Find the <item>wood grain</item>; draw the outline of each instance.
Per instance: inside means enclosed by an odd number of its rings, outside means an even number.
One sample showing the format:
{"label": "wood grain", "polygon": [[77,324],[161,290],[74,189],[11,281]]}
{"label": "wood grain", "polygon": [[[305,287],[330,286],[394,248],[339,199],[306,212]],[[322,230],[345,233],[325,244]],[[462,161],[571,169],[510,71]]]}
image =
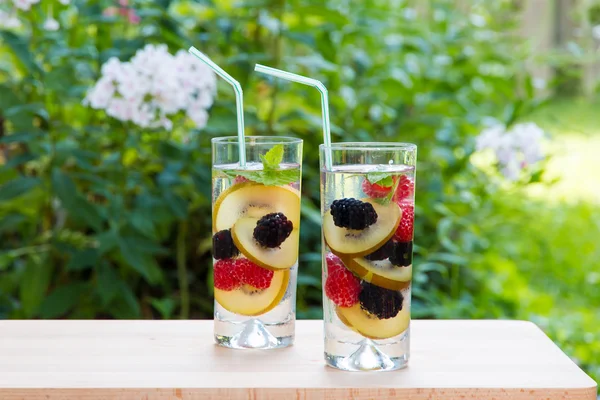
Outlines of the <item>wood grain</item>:
{"label": "wood grain", "polygon": [[177,399],[186,400],[209,399],[295,400],[332,399],[493,399],[596,400],[596,384],[565,355],[533,323],[518,321],[413,321],[411,327],[412,354],[408,369],[393,372],[375,373],[348,373],[325,367],[323,360],[322,321],[298,321],[296,345],[287,349],[268,351],[240,351],[216,347],[212,337],[212,321],[0,321],[0,399],[78,399],[101,400],[132,399]]}

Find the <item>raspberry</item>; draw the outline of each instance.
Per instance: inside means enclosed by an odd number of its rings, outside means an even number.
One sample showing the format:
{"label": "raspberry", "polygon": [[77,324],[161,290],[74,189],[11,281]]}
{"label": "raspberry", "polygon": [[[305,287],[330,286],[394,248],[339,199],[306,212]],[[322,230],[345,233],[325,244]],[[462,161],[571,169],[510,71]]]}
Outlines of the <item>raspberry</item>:
{"label": "raspberry", "polygon": [[401,242],[408,242],[412,241],[413,237],[414,211],[414,205],[407,203],[401,203],[400,206],[402,210],[402,215],[400,223],[394,235],[395,239]]}
{"label": "raspberry", "polygon": [[368,260],[373,261],[384,260],[390,257],[394,248],[394,244],[391,239],[389,241],[373,252],[363,257]]}
{"label": "raspberry", "polygon": [[293,223],[287,219],[287,217],[282,213],[270,213],[261,218],[258,222],[253,232],[253,236],[257,241],[260,244],[265,247],[272,248],[279,247],[290,235],[293,229]]}
{"label": "raspberry", "polygon": [[403,296],[401,292],[382,288],[373,284],[363,281],[361,284],[361,291],[359,297],[361,308],[380,319],[386,319],[395,317],[402,309],[403,305]]}
{"label": "raspberry", "polygon": [[373,224],[377,221],[377,214],[372,204],[352,198],[346,198],[339,200],[334,200],[331,206],[331,212],[335,225],[339,227],[343,227],[357,230],[361,230]]}
{"label": "raspberry", "polygon": [[234,178],[233,183],[233,185],[242,183],[247,182],[250,180],[242,176],[238,175]]}
{"label": "raspberry", "polygon": [[335,272],[345,269],[345,267],[343,263],[339,257],[329,252],[326,256],[327,271],[329,275]]}
{"label": "raspberry", "polygon": [[327,279],[325,285],[325,290],[326,296],[338,306],[341,307],[350,307],[357,303],[361,287],[359,279],[354,276],[350,271],[345,268],[342,262],[337,256],[331,254],[326,257],[328,272]]}
{"label": "raspberry", "polygon": [[238,255],[239,251],[236,247],[233,241],[230,230],[223,230],[218,232],[214,235],[212,239],[213,243],[213,257],[216,259],[226,259],[234,257]]}
{"label": "raspberry", "polygon": [[393,198],[394,201],[398,203],[406,199],[410,199],[414,192],[414,182],[410,178],[405,175],[401,175],[399,183]]}
{"label": "raspberry", "polygon": [[244,284],[247,284],[257,289],[266,289],[270,287],[274,272],[263,268],[246,259],[237,259],[235,261],[234,274],[239,281]]}
{"label": "raspberry", "polygon": [[234,273],[236,266],[236,260],[218,260],[214,265],[214,287],[221,290],[227,291],[231,291],[240,287],[241,283],[237,278]]}
{"label": "raspberry", "polygon": [[387,196],[391,192],[392,187],[388,187],[380,185],[376,183],[372,183],[365,179],[362,183],[362,189],[365,194],[369,197],[374,198],[382,198]]}

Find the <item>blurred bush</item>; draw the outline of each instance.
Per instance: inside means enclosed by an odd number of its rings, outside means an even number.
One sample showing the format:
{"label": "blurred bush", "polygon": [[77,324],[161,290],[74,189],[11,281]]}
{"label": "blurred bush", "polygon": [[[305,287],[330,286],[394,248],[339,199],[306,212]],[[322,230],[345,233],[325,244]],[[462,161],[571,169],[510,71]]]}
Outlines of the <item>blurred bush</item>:
{"label": "blurred bush", "polygon": [[[171,52],[194,45],[207,54],[244,85],[247,135],[290,135],[305,139],[298,317],[321,317],[319,182],[317,147],[321,141],[319,97],[312,88],[259,78],[251,72],[256,62],[321,79],[330,90],[333,141],[407,141],[419,144],[416,222],[416,268],[413,305],[415,317],[517,317],[520,309],[520,269],[514,264],[497,263],[495,250],[514,245],[515,237],[489,236],[501,227],[504,216],[496,197],[505,183],[499,176],[478,170],[470,163],[476,136],[490,117],[509,125],[535,106],[532,82],[525,69],[528,54],[515,28],[519,16],[512,1],[381,0],[313,2],[309,0],[185,1],[83,1],[72,4],[52,3],[58,30],[44,30],[48,10],[40,5],[18,14],[23,26],[0,31],[0,137],[2,164],[0,171],[0,317],[9,318],[209,318],[212,314],[212,276],[210,268],[210,138],[236,133],[234,96],[226,84],[221,87],[206,127],[200,131],[181,114],[170,131],[145,129],[113,119],[82,104],[87,91],[100,78],[100,68],[111,56],[126,61],[147,43],[167,44]],[[515,189],[540,179],[540,170],[510,185]],[[506,282],[495,278],[506,274]]]}

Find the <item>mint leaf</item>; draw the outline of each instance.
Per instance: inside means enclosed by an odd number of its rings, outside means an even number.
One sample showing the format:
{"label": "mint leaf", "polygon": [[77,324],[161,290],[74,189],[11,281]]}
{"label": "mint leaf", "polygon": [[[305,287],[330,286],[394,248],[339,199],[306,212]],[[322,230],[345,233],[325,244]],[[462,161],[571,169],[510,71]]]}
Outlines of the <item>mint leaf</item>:
{"label": "mint leaf", "polygon": [[279,164],[282,162],[284,153],[284,148],[282,144],[277,144],[270,149],[264,156],[262,154],[260,157],[263,164],[263,170],[266,171],[271,170],[275,170],[279,169]]}
{"label": "mint leaf", "polygon": [[373,172],[367,174],[367,180],[372,184],[377,184],[384,187],[392,187],[394,184],[394,180],[392,174],[384,172]]}
{"label": "mint leaf", "polygon": [[300,169],[288,169],[286,170],[251,171],[234,171],[228,172],[228,175],[233,177],[238,176],[242,176],[254,182],[260,183],[266,186],[282,186],[300,180]]}
{"label": "mint leaf", "polygon": [[288,170],[269,171],[265,171],[262,175],[262,183],[267,186],[281,186],[286,185],[290,183],[298,181],[300,178],[300,171],[297,169],[286,169]]}
{"label": "mint leaf", "polygon": [[263,170],[245,171],[227,171],[226,174],[231,177],[242,176],[252,181],[268,186],[282,186],[294,182],[299,181],[300,177],[300,169],[281,169],[279,164],[283,161],[284,149],[283,145],[279,144],[274,146],[264,155],[260,156],[263,166]]}
{"label": "mint leaf", "polygon": [[[392,182],[392,188],[386,197],[378,199],[374,199],[380,204],[385,205],[389,204],[392,200],[395,194],[400,182],[400,179],[394,179],[393,180],[391,176],[388,176]],[[369,182],[373,183],[377,183],[381,185],[382,180],[375,182]],[[367,178],[368,180],[368,175]]]}

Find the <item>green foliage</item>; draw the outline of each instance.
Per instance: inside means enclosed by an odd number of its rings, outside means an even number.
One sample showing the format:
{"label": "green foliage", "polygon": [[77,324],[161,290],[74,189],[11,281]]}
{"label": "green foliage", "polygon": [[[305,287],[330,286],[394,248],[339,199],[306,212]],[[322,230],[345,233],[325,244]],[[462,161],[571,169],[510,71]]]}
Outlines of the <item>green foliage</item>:
{"label": "green foliage", "polygon": [[[475,0],[458,5],[452,0],[382,0],[313,2],[309,0],[184,1],[132,2],[143,21],[137,27],[118,17],[102,16],[107,0],[76,3],[77,11],[55,3],[62,29],[55,32],[42,32],[43,11],[33,8],[22,32],[2,32],[0,70],[0,311],[1,318],[141,318],[208,317],[212,315],[210,152],[211,137],[235,134],[235,98],[225,84],[210,114],[208,126],[200,133],[181,118],[170,132],[146,130],[116,121],[81,104],[86,92],[99,76],[101,64],[113,56],[125,61],[146,43],[167,43],[171,52],[194,45],[214,59],[245,87],[247,135],[286,135],[305,139],[298,316],[302,318],[321,318],[321,288],[318,144],[322,141],[319,94],[312,88],[255,76],[252,71],[257,62],[320,79],[329,90],[333,141],[406,141],[419,145],[413,314],[417,317],[534,317],[596,374],[585,344],[595,339],[573,326],[592,327],[593,314],[570,315],[567,308],[556,308],[548,287],[559,290],[555,280],[529,285],[535,259],[528,251],[530,242],[514,243],[519,222],[506,223],[506,216],[522,209],[497,200],[503,189],[500,180],[471,166],[474,139],[489,116],[510,124],[533,108],[533,86],[524,66],[527,56],[516,33],[517,16],[511,1]],[[563,238],[548,237],[541,245],[556,249]],[[552,273],[566,274],[553,259]],[[527,233],[538,240],[549,230]],[[573,325],[554,322],[566,315]],[[529,272],[518,260],[530,262]],[[565,284],[575,279],[565,275]]]}

